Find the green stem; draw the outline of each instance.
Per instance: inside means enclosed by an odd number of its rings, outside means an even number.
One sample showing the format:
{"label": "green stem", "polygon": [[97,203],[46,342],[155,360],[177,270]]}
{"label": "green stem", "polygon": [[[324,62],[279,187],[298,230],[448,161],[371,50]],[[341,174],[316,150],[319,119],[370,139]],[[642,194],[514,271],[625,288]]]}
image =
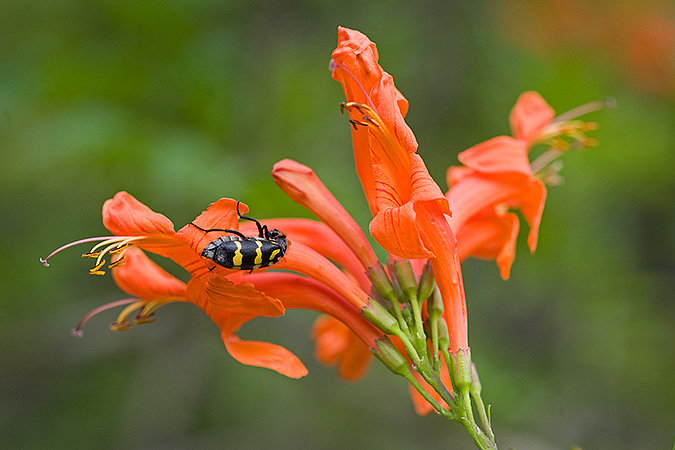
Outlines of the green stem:
{"label": "green stem", "polygon": [[491,423],[489,415],[489,406],[487,413],[482,398],[478,395],[476,396],[472,394],[472,398],[476,403],[478,411],[479,416],[484,430],[488,437],[493,441],[495,440],[494,434],[491,428]]}
{"label": "green stem", "polygon": [[494,439],[494,435],[489,425],[489,423],[482,400],[477,401],[477,405],[483,426],[485,427],[486,433],[481,429],[476,422],[473,413],[471,401],[472,397],[480,399],[480,385],[475,386],[478,389],[472,389],[472,382],[467,382],[466,378],[461,382],[457,380],[452,365],[454,360],[448,351],[444,346],[441,350],[446,360],[451,376],[456,399],[455,403],[451,407],[453,413],[456,421],[462,424],[474,441],[474,443],[480,450],[497,450],[497,445]]}
{"label": "green stem", "polygon": [[410,371],[403,375],[410,383],[425,399],[435,409],[443,416],[453,420],[456,420],[451,411],[444,408],[427,392]]}
{"label": "green stem", "polygon": [[424,331],[423,321],[421,313],[421,309],[416,295],[412,295],[410,299],[411,306],[413,311],[416,330],[416,340],[418,349],[423,347],[426,348],[427,346],[427,337]]}
{"label": "green stem", "polygon": [[431,340],[432,344],[433,358],[432,362],[434,370],[440,370],[439,351],[439,339],[438,320],[431,320],[430,326],[431,328]]}
{"label": "green stem", "polygon": [[401,329],[406,335],[410,335],[409,328],[407,322],[404,317],[402,312],[402,308],[398,300],[394,297],[392,301],[394,307],[393,308]]}
{"label": "green stem", "polygon": [[416,348],[409,339],[407,334],[404,332],[399,330],[395,335],[401,340],[406,350],[406,353],[410,358],[415,366],[419,366],[423,364],[422,360],[419,356],[417,352]]}

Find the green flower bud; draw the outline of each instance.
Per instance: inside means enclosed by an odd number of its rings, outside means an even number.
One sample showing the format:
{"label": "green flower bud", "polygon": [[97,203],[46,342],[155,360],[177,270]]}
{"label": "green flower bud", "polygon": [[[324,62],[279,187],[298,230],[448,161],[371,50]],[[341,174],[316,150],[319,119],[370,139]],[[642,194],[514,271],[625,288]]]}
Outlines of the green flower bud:
{"label": "green flower bud", "polygon": [[393,264],[393,270],[399,285],[403,293],[408,300],[412,300],[417,298],[417,283],[409,260],[395,260]]}
{"label": "green flower bud", "polygon": [[367,274],[373,286],[379,295],[383,298],[391,302],[393,302],[395,298],[395,291],[383,265],[379,262],[368,269]]}
{"label": "green flower bud", "polygon": [[460,349],[456,352],[450,352],[453,388],[456,392],[466,392],[470,390],[472,383],[472,376],[471,363],[470,348],[465,349]]}
{"label": "green flower bud", "polygon": [[400,330],[398,323],[395,317],[390,314],[381,304],[371,299],[370,298],[368,305],[361,308],[361,315],[383,332],[387,334],[397,334]]}
{"label": "green flower bud", "polygon": [[435,288],[432,292],[427,301],[427,311],[430,317],[434,320],[440,319],[444,311],[444,307],[441,295],[439,290],[434,286]]}
{"label": "green flower bud", "polygon": [[430,297],[434,291],[436,287],[434,275],[431,264],[428,260],[425,265],[420,279],[417,293],[417,297],[420,302],[422,302]]}
{"label": "green flower bud", "polygon": [[384,339],[379,339],[376,341],[376,345],[370,348],[371,352],[388,368],[394,373],[398,375],[405,375],[409,370],[408,363],[404,356],[399,352],[389,339],[385,337]]}

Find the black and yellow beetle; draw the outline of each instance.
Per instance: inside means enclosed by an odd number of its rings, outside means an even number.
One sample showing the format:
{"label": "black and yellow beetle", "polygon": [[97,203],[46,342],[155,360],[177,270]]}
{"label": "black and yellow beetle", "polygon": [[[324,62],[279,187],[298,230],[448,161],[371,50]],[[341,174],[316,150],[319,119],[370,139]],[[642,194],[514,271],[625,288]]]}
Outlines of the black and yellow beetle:
{"label": "black and yellow beetle", "polygon": [[213,261],[217,264],[229,269],[242,270],[252,270],[273,265],[283,257],[287,248],[287,239],[285,234],[277,229],[269,230],[266,225],[262,225],[255,219],[241,215],[239,208],[239,202],[237,202],[237,213],[240,219],[252,221],[256,223],[259,232],[259,236],[248,237],[238,231],[229,229],[204,229],[192,223],[191,224],[205,233],[217,231],[230,233],[234,236],[223,236],[214,240],[206,246],[200,256]]}

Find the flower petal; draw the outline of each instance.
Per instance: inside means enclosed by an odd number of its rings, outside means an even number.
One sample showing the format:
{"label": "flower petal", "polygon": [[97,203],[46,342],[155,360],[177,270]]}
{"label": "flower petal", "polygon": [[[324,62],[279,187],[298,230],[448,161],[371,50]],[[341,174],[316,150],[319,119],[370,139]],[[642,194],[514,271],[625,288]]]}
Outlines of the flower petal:
{"label": "flower petal", "polygon": [[[455,215],[448,219],[453,229],[457,234],[470,221],[479,214],[483,214],[499,205],[509,209],[520,209],[530,228],[528,239],[528,245],[532,252],[536,249],[539,228],[546,198],[546,188],[542,181],[537,179],[532,179],[521,174],[511,173],[496,175],[484,175],[475,172],[463,177],[453,185],[446,195]],[[462,231],[464,237],[470,231]]]}
{"label": "flower petal", "polygon": [[211,242],[226,233],[220,232],[214,232],[213,234],[205,233],[197,227],[205,229],[228,229],[239,230],[238,222],[239,218],[236,209],[238,203],[240,212],[244,214],[248,211],[248,207],[244,204],[230,198],[222,198],[213,203],[194,220],[189,224],[181,228],[177,233],[178,238],[191,248],[195,253],[200,255],[204,248]]}
{"label": "flower petal", "polygon": [[161,214],[155,212],[126,192],[122,191],[116,194],[113,198],[106,201],[103,207],[103,222],[105,227],[114,234],[120,236],[127,236],[150,235],[157,234],[171,236],[175,233],[173,224],[168,218]]}
{"label": "flower petal", "polygon": [[506,136],[498,136],[476,145],[462,152],[458,156],[458,160],[467,167],[476,171],[486,173],[499,173],[510,172],[521,173],[528,176],[532,176],[528,154],[528,147],[526,141]]}
{"label": "flower petal", "polygon": [[362,263],[364,268],[372,266],[376,263],[377,258],[365,235],[356,222],[309,167],[289,159],[285,159],[275,164],[272,173],[275,181],[292,200],[310,210],[323,222],[335,232],[352,250]]}
{"label": "flower petal", "polygon": [[307,375],[308,370],[297,357],[293,353],[281,346],[267,342],[255,341],[244,341],[234,334],[227,334],[223,332],[222,337],[224,343],[229,353],[233,358],[242,363],[247,365],[267,368],[278,372],[283,375],[297,379]]}
{"label": "flower petal", "polygon": [[411,195],[407,198],[400,198],[401,192],[394,187],[394,181],[387,180],[383,175],[379,173],[378,190],[378,200],[379,210],[370,224],[370,232],[374,239],[387,251],[402,258],[413,259],[434,257],[432,252],[424,246],[417,229],[414,204],[418,202],[437,201],[444,214],[451,215],[448,203],[439,187],[431,177],[421,157],[415,153],[409,156],[411,171],[409,175],[408,188]]}
{"label": "flower petal", "polygon": [[349,303],[357,309],[367,306],[369,301],[368,294],[356,283],[336,266],[323,256],[300,242],[291,242],[284,257],[275,265],[276,268],[294,271],[305,275],[316,280],[335,291]]}
{"label": "flower petal", "polygon": [[444,316],[448,325],[450,350],[454,352],[460,349],[468,349],[468,328],[465,295],[461,270],[456,248],[456,238],[452,230],[442,207],[437,201],[428,201],[415,203],[416,221],[417,227],[425,246],[434,252],[434,258],[430,259],[438,286],[444,303]]}
{"label": "flower petal", "polygon": [[250,283],[244,283],[236,284],[224,277],[221,271],[216,269],[210,272],[205,287],[211,306],[213,312],[225,311],[229,313],[243,313],[258,316],[274,317],[283,315],[285,309],[282,304],[278,299],[270,297],[259,291]]}
{"label": "flower petal", "polygon": [[449,220],[455,233],[461,228],[464,223],[476,215],[499,204],[508,202],[510,207],[516,207],[518,202],[513,199],[518,199],[524,188],[530,184],[530,178],[518,173],[494,174],[484,174],[473,172],[464,176],[451,187],[446,196],[453,212],[452,216]]}
{"label": "flower petal", "polygon": [[[371,284],[365,272],[366,267],[361,263],[354,253],[339,236],[328,227],[325,223],[309,219],[268,219],[263,222],[270,229],[277,229],[282,231],[288,236],[292,237],[294,242],[301,242],[330,260],[341,266],[344,271],[358,281],[363,290],[370,289]],[[254,224],[242,222],[239,230],[248,236],[257,233],[257,229]]]}
{"label": "flower petal", "polygon": [[[255,307],[246,308],[236,304],[236,298],[227,298],[242,294],[246,298],[265,296],[258,291],[251,296],[252,287],[248,282],[240,288],[232,288],[227,280],[221,276],[214,276],[214,280],[221,280],[210,285],[208,294],[202,279],[193,277],[188,284],[188,299],[202,309],[214,322],[221,329],[221,337],[228,351],[235,359],[244,364],[271,369],[292,378],[299,378],[307,374],[307,370],[297,357],[284,348],[274,344],[255,341],[243,341],[234,334],[244,323],[264,314],[266,309],[271,309],[272,316],[279,315],[279,306],[274,304],[279,300],[269,298],[271,307]],[[253,302],[259,306],[266,301],[259,298]],[[235,310],[245,311],[242,313],[234,313]]]}
{"label": "flower petal", "polygon": [[414,225],[416,216],[413,202],[409,202],[400,207],[380,209],[371,222],[369,226],[370,233],[373,237],[386,251],[402,258],[411,259],[425,258],[434,257],[433,253],[426,248],[419,235],[418,231]]}
{"label": "flower petal", "polygon": [[333,70],[333,78],[342,83],[347,101],[361,103],[371,106],[390,130],[394,131],[402,147],[413,153],[417,148],[417,143],[413,133],[404,121],[404,117],[408,110],[408,102],[395,86],[392,78],[378,63],[379,57],[376,46],[368,37],[358,31],[338,26],[338,44],[332,55],[333,61],[349,70],[354,77],[339,69]]}
{"label": "flower petal", "polygon": [[106,201],[103,207],[103,223],[113,234],[123,236],[147,236],[148,239],[136,241],[135,244],[147,251],[169,258],[186,269],[193,275],[202,273],[206,271],[205,266],[196,252],[177,238],[176,233],[173,228],[173,223],[163,215],[155,212],[126,192],[119,192],[113,198]]}
{"label": "flower petal", "polygon": [[535,252],[537,244],[539,228],[544,208],[547,193],[545,185],[541,180],[535,179],[530,182],[522,191],[518,198],[518,205],[530,228],[527,241],[531,252]]}
{"label": "flower petal", "polygon": [[296,274],[276,272],[258,272],[245,276],[245,280],[254,284],[256,288],[268,295],[280,299],[286,308],[298,308],[314,310],[334,317],[351,329],[363,342],[369,348],[376,345],[376,340],[383,338],[383,334],[360,315],[360,311],[328,286],[314,279]]}
{"label": "flower petal", "polygon": [[136,297],[146,299],[154,298],[171,297],[185,298],[187,292],[185,283],[177,279],[168,273],[148,258],[146,254],[139,248],[131,248],[125,252],[123,264],[119,265],[112,269],[112,275],[114,280],[119,287],[126,292]]}
{"label": "flower petal", "polygon": [[461,262],[469,257],[487,259],[495,259],[502,278],[506,280],[510,275],[510,270],[515,257],[515,246],[519,228],[518,216],[513,213],[498,214],[492,209],[492,213],[475,215],[457,231],[458,253]]}
{"label": "flower petal", "polygon": [[533,91],[528,91],[521,94],[511,112],[509,117],[512,133],[515,138],[531,142],[535,140],[540,130],[553,119],[555,115],[554,111],[538,93]]}
{"label": "flower petal", "polygon": [[312,331],[312,335],[316,342],[315,357],[323,364],[328,366],[337,365],[340,376],[349,381],[356,381],[365,375],[372,357],[372,353],[356,336],[348,327],[341,322],[329,316],[322,316],[316,319]]}
{"label": "flower petal", "polygon": [[375,203],[377,175],[373,173],[375,165],[389,174],[388,179],[397,181],[396,185],[401,190],[406,181],[406,175],[409,171],[407,156],[417,150],[417,142],[412,131],[405,122],[404,117],[408,109],[408,102],[395,86],[392,77],[379,66],[376,46],[363,34],[355,30],[338,27],[338,45],[332,55],[332,60],[335,66],[332,77],[342,84],[347,101],[363,105],[367,111],[360,107],[349,108],[351,118],[357,123],[363,123],[353,127],[352,134],[357,172],[362,183],[372,213],[376,214],[379,208]]}

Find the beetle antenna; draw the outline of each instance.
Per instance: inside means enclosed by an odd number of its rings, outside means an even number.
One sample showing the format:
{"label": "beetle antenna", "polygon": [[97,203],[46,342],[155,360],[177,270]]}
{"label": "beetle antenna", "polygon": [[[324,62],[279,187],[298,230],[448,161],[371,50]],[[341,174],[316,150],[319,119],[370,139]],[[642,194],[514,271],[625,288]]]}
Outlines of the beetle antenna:
{"label": "beetle antenna", "polygon": [[263,238],[267,237],[264,233],[263,228],[259,221],[250,217],[244,216],[240,213],[239,208],[240,201],[238,201],[237,204],[237,213],[240,219],[244,220],[248,220],[256,223],[259,232],[259,236]]}
{"label": "beetle antenna", "polygon": [[234,234],[244,239],[247,237],[242,233],[238,231],[230,229],[221,229],[217,228],[209,229],[205,229],[197,225],[192,222],[189,224],[200,230],[206,233],[215,231],[226,232]]}

